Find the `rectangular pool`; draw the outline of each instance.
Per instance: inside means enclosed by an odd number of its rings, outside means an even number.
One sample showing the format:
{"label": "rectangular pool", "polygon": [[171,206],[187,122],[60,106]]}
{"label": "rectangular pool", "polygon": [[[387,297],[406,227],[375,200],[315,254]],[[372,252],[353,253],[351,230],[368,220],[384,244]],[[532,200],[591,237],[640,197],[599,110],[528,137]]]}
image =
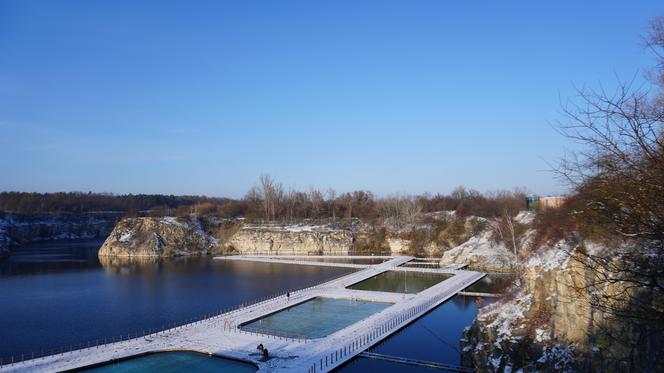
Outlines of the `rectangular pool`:
{"label": "rectangular pool", "polygon": [[347,287],[349,289],[387,292],[402,293],[406,293],[410,294],[419,292],[435,285],[453,276],[449,274],[427,273],[407,271],[387,271],[355,284]]}
{"label": "rectangular pool", "polygon": [[288,308],[241,325],[240,329],[253,332],[295,338],[322,338],[383,310],[392,304],[384,303],[317,297]]}
{"label": "rectangular pool", "polygon": [[181,372],[185,371],[194,372],[200,372],[253,373],[257,371],[257,367],[252,364],[236,360],[223,358],[201,353],[189,351],[170,351],[164,352],[149,353],[110,362],[73,370],[78,372],[99,373],[132,373],[155,372]]}

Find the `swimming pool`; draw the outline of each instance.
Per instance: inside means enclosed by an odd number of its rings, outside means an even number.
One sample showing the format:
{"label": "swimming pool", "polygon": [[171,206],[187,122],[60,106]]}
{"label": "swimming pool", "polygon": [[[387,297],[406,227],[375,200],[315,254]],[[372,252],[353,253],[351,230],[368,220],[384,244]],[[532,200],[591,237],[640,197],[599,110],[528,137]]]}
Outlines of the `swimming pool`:
{"label": "swimming pool", "polygon": [[253,373],[257,371],[257,367],[252,364],[232,359],[223,358],[191,351],[171,351],[151,353],[136,356],[87,368],[76,370],[80,372],[105,373],[109,372],[120,373],[157,372],[163,373],[178,372],[188,371],[191,372],[214,372],[237,373]]}
{"label": "swimming pool", "polygon": [[239,329],[265,334],[281,336],[292,338],[322,338],[385,309],[392,304],[386,303],[317,297],[288,308],[241,325]]}
{"label": "swimming pool", "polygon": [[430,273],[426,273],[407,271],[387,271],[347,287],[347,289],[402,293],[417,293],[441,282],[453,276],[449,274]]}

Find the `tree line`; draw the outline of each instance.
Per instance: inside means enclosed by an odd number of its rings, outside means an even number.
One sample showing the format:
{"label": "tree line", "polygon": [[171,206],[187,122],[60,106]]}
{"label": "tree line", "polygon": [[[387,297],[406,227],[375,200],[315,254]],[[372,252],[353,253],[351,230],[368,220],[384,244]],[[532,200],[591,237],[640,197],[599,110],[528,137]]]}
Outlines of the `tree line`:
{"label": "tree line", "polygon": [[397,223],[414,223],[416,217],[423,213],[439,211],[455,211],[458,216],[478,216],[490,218],[502,216],[506,213],[512,216],[525,209],[525,190],[517,188],[513,190],[483,193],[460,186],[455,189],[449,194],[395,195],[384,197],[376,197],[371,191],[361,190],[340,193],[330,188],[323,190],[313,187],[303,190],[288,188],[268,174],[263,174],[256,185],[250,188],[243,198],[234,200],[229,199],[216,203],[212,202],[180,207],[174,215],[195,213],[213,215],[229,218],[242,217],[252,221],[289,222],[305,220],[345,220],[356,218],[368,222],[378,219],[391,220]]}
{"label": "tree line", "polygon": [[152,194],[135,194],[117,195],[109,193],[73,192],[39,193],[25,192],[0,192],[0,211],[16,213],[64,212],[73,213],[81,213],[101,211],[130,212],[134,211],[138,212],[160,207],[173,209],[182,206],[189,206],[204,203],[220,203],[224,199],[201,196],[183,196]]}
{"label": "tree line", "polygon": [[244,218],[251,221],[291,222],[305,220],[339,220],[357,218],[370,222],[380,218],[399,223],[414,223],[418,214],[439,211],[454,211],[460,216],[499,217],[507,213],[512,216],[525,208],[525,191],[521,189],[483,193],[460,186],[449,194],[395,195],[378,198],[370,191],[361,190],[339,193],[333,189],[321,190],[312,186],[306,190],[288,189],[270,175],[265,174],[260,176],[258,183],[250,189],[243,198],[236,199],[199,196],[180,196],[151,194],[121,195],[79,192],[49,193],[0,192],[0,211],[19,213],[60,212],[80,213],[98,211],[118,211],[130,216],[146,215],[157,216],[187,216],[192,214],[209,215],[225,218]]}

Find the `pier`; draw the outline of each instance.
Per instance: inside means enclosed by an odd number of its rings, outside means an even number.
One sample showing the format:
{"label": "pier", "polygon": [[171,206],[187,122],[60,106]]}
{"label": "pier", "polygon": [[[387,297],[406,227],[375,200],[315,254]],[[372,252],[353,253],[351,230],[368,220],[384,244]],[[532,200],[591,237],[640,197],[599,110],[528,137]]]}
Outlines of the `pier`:
{"label": "pier", "polygon": [[[271,298],[227,312],[220,313],[192,323],[121,341],[92,346],[55,355],[51,355],[3,365],[0,372],[37,371],[63,371],[156,351],[190,350],[252,362],[258,366],[259,372],[328,372],[344,364],[398,331],[482,278],[484,273],[451,268],[437,269],[407,267],[401,266],[414,258],[406,256],[390,257],[338,257],[343,258],[370,258],[387,260],[378,264],[336,263],[306,260],[313,257],[229,256],[214,258],[220,260],[259,261],[289,264],[344,267],[358,269],[355,272],[321,284]],[[298,335],[251,331],[243,329],[244,324],[311,300],[318,297],[369,302],[391,303],[386,308],[367,317],[321,338],[310,338]],[[411,272],[452,275],[446,279],[417,293],[404,293],[348,289],[348,287],[389,271]],[[256,350],[258,344],[264,344],[270,351],[270,360],[263,362]]]}

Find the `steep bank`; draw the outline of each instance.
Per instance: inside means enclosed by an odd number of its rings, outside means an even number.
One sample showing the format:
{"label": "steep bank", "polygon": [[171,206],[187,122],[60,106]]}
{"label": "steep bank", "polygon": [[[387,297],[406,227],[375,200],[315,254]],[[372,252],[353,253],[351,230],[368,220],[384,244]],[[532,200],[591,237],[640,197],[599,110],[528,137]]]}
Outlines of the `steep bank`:
{"label": "steep bank", "polygon": [[204,231],[200,221],[196,219],[167,217],[160,218],[150,217],[139,217],[120,220],[99,250],[99,256],[122,257],[168,257],[190,255],[204,255],[216,253],[218,247],[216,239]]}
{"label": "steep bank", "polygon": [[321,226],[243,225],[222,220],[195,217],[183,218],[166,217],[160,218],[146,217],[125,219],[118,223],[99,251],[99,256],[132,257],[142,257],[151,256],[162,257],[215,254],[305,255],[347,255],[352,247],[354,238],[350,231]]}
{"label": "steep bank", "polygon": [[[590,303],[590,290],[596,277],[592,276],[584,265],[573,257],[577,250],[597,252],[605,249],[607,257],[616,256],[611,251],[591,243],[579,244],[567,241],[562,241],[550,247],[543,247],[524,264],[521,274],[521,287],[513,289],[512,296],[483,308],[472,326],[465,331],[462,343],[462,361],[480,372],[541,371],[584,371],[595,372],[618,371],[656,371],[662,368],[643,365],[652,360],[648,357],[662,352],[655,335],[652,344],[646,343],[647,349],[633,349],[637,339],[642,337],[630,327]],[[616,282],[603,287],[601,291],[611,294],[627,291],[626,285]]]}
{"label": "steep bank", "polygon": [[492,238],[493,233],[488,229],[479,235],[471,237],[469,240],[458,246],[444,252],[440,262],[441,267],[454,264],[466,264],[470,268],[476,270],[492,272],[512,272],[516,271],[517,261],[515,254],[500,243],[496,243]]}
{"label": "steep bank", "polygon": [[116,221],[120,218],[120,213],[108,212],[100,212],[98,213],[55,213],[19,214],[1,213],[0,218],[0,255],[9,255],[11,247],[31,242],[64,239],[104,238],[112,231]]}
{"label": "steep bank", "polygon": [[[446,230],[432,225],[420,224],[416,229],[394,230],[390,226],[372,225],[354,220],[344,229],[337,224],[315,225],[246,224],[236,221],[205,216],[192,216],[187,218],[164,217],[160,218],[152,217],[125,219],[119,222],[100,251],[100,256],[172,256],[210,254],[289,255],[346,255],[350,253],[439,256],[444,253],[442,264],[469,264],[475,268],[493,271],[512,272],[516,261],[514,254],[493,238],[492,229],[486,221],[480,218],[464,218],[460,224],[445,222]],[[454,243],[459,246],[449,249]]]}
{"label": "steep bank", "polygon": [[354,235],[350,230],[334,229],[324,226],[245,226],[232,236],[226,247],[228,252],[243,254],[286,255],[346,255],[351,251],[354,240]]}
{"label": "steep bank", "polygon": [[515,272],[518,267],[517,251],[521,251],[529,245],[534,233],[532,226],[534,216],[533,212],[522,211],[515,217],[511,219],[516,244],[516,248],[508,248],[505,240],[499,239],[498,233],[500,221],[477,218],[483,222],[482,229],[469,236],[465,242],[444,252],[441,259],[441,266],[456,264],[465,264],[471,269],[489,272]]}

